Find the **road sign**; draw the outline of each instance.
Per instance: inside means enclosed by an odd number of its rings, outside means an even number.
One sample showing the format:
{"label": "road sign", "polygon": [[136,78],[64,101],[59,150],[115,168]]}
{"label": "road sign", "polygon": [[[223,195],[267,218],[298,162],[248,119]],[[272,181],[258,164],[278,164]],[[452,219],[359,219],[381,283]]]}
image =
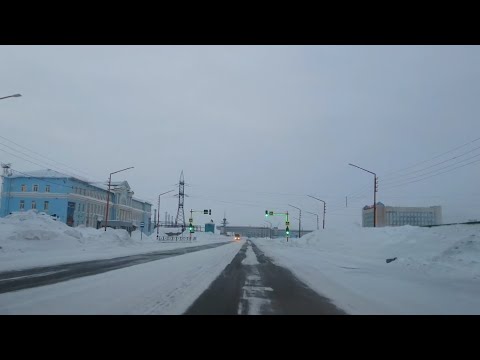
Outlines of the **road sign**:
{"label": "road sign", "polygon": [[286,221],[285,224],[287,226],[291,225],[290,224],[289,221]]}
{"label": "road sign", "polygon": [[273,216],[274,212],[272,211],[270,211],[269,214],[271,216]]}
{"label": "road sign", "polygon": [[192,223],[193,222],[193,218],[189,218],[189,223]]}
{"label": "road sign", "polygon": [[140,225],[141,228],[144,228],[145,224],[144,222],[141,222]]}

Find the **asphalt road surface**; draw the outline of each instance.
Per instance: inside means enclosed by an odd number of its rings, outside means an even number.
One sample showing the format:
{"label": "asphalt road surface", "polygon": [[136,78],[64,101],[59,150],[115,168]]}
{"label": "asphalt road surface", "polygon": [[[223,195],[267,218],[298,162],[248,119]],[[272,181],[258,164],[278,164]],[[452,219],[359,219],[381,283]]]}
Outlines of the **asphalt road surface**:
{"label": "asphalt road surface", "polygon": [[191,315],[335,315],[341,315],[346,313],[334,305],[326,298],[316,293],[298,279],[288,270],[276,265],[267,257],[251,241],[247,241],[232,261],[210,286],[190,307],[184,314]]}
{"label": "asphalt road surface", "polygon": [[114,258],[88,261],[64,264],[3,272],[0,273],[0,293],[4,293],[29,288],[47,285],[82,277],[97,274],[161,259],[185,254],[187,253],[209,249],[231,243],[231,241],[226,242],[196,246],[163,251],[159,251],[148,253]]}

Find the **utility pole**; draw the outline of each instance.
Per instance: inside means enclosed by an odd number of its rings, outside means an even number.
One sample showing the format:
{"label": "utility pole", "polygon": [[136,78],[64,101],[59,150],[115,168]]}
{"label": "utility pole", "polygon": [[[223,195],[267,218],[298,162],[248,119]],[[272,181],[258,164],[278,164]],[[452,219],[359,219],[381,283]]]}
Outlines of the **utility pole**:
{"label": "utility pole", "polygon": [[269,228],[269,237],[271,240],[272,236],[272,228],[273,226],[271,222],[270,221],[266,221],[265,219],[265,222],[269,223],[270,227]]}
{"label": "utility pole", "polygon": [[155,229],[158,225],[157,220],[157,209],[154,209],[154,227]]}
{"label": "utility pole", "polygon": [[179,192],[177,196],[178,196],[179,200],[177,214],[175,221],[175,226],[181,226],[182,228],[182,232],[183,232],[185,228],[184,207],[184,200],[185,194],[184,190],[185,184],[183,172],[183,169],[180,176],[179,185]]}
{"label": "utility pole", "polygon": [[169,193],[174,191],[175,190],[172,190],[159,194],[158,199],[158,210],[157,227],[157,240],[159,237],[159,226],[160,220],[159,222],[160,216],[160,200],[161,196]]}
{"label": "utility pole", "polygon": [[375,228],[376,226],[376,194],[378,190],[378,178],[375,173],[360,167],[350,163],[348,165],[359,168],[360,169],[374,175],[374,215],[373,222]]}
{"label": "utility pole", "polygon": [[325,224],[326,208],[326,202],[313,196],[309,195],[307,195],[307,196],[312,198],[318,201],[323,202],[324,205],[323,210],[323,229],[325,229]]}

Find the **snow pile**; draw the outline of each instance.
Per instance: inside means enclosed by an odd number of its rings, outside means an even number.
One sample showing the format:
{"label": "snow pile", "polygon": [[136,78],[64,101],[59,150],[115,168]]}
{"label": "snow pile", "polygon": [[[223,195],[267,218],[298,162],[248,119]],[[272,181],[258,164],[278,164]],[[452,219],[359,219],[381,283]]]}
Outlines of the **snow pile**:
{"label": "snow pile", "polygon": [[5,218],[0,218],[0,239],[19,240],[53,240],[64,237],[78,239],[82,238],[82,234],[78,231],[62,223],[55,220],[50,216],[44,213],[38,213],[34,210],[30,210],[26,212],[16,213],[10,215]]}
{"label": "snow pile", "polygon": [[293,238],[287,243],[285,239],[259,239],[254,242],[278,263],[289,268],[301,279],[318,292],[332,299],[338,306],[351,313],[436,314],[445,314],[480,313],[480,225],[453,225],[428,228],[407,226],[379,228],[349,228],[320,230],[308,234],[299,239]]}
{"label": "snow pile", "polygon": [[350,257],[353,261],[362,261],[372,263],[387,264],[386,259],[396,259],[387,266],[396,266],[406,269],[431,273],[443,272],[444,275],[464,277],[469,276],[474,279],[480,279],[480,225],[455,225],[451,226],[426,228],[408,226],[384,228],[330,229],[316,231],[308,234],[299,239],[293,238],[287,243],[285,239],[262,239],[260,243],[290,247],[311,249],[321,253],[327,253],[331,256],[335,255],[347,261]]}
{"label": "snow pile", "polygon": [[[108,230],[80,226],[72,228],[61,222],[55,220],[46,213],[38,213],[35,209],[24,212],[14,213],[4,218],[0,218],[0,271],[68,262],[82,261],[128,255],[188,246],[194,246],[208,243],[226,241],[231,239],[219,235],[199,233],[194,234],[197,240],[190,242],[183,242],[161,243],[156,238],[156,231],[149,236],[145,234],[141,235],[140,231],[133,232],[131,237],[126,230],[106,228]],[[160,228],[159,233],[161,237],[172,230]],[[182,236],[188,236],[185,232]]]}

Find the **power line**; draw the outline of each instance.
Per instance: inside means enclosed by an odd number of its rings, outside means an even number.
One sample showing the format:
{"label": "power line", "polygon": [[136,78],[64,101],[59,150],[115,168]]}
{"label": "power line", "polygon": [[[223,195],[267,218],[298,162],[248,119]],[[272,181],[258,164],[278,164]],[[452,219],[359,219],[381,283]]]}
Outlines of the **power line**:
{"label": "power line", "polygon": [[50,158],[35,151],[28,148],[0,135],[0,139],[1,138],[10,142],[18,146],[31,152],[47,159],[54,162],[59,164],[76,171],[84,174],[92,178],[93,177],[89,174],[85,172],[74,168],[55,160]]}
{"label": "power line", "polygon": [[[394,186],[392,187],[396,187],[397,183],[400,182],[419,179],[417,178],[425,179],[445,173],[458,168],[460,167],[457,167],[453,168],[448,171],[435,174],[438,171],[451,168],[451,167],[463,162],[469,160],[476,158],[480,156],[480,154],[471,157],[455,163],[423,174],[409,178],[401,180],[390,182],[386,184],[386,188],[391,188],[393,184]],[[478,161],[474,161],[469,163],[459,166],[462,167],[476,162]],[[424,176],[429,174],[433,174],[435,175],[424,177]]]}
{"label": "power line", "polygon": [[41,167],[42,168],[45,166],[40,164],[39,164],[35,162],[29,160],[17,155],[11,153],[5,150],[0,148],[0,151],[2,151],[8,154],[16,157],[25,161],[29,162],[33,164]]}
{"label": "power line", "polygon": [[[39,161],[45,164],[46,164],[47,168],[51,168],[59,170],[67,174],[68,175],[72,175],[77,177],[81,177],[69,171],[47,162],[44,160],[36,158],[32,156],[7,145],[3,143],[0,143],[0,145],[4,146],[12,150],[28,157],[37,161]],[[45,165],[43,165],[36,163],[36,165],[43,167],[45,167]],[[25,160],[27,159],[23,158],[21,159]]]}
{"label": "power line", "polygon": [[414,181],[410,181],[405,183],[396,185],[394,186],[390,186],[388,189],[394,188],[408,184],[418,182],[432,177],[440,175],[446,173],[450,172],[457,169],[471,164],[480,162],[480,160],[476,160],[462,165],[449,170],[428,176]]}
{"label": "power line", "polygon": [[[257,195],[271,195],[290,196],[294,196],[303,197],[306,195],[304,194],[285,193],[277,192],[255,191],[236,189],[219,188],[219,187],[212,188],[210,187],[210,189],[214,189],[215,191],[219,191],[235,193],[245,193]],[[209,188],[209,186],[195,184],[191,184],[191,186],[196,187],[198,187]]]}
{"label": "power line", "polygon": [[212,198],[201,196],[196,196],[192,195],[191,198],[203,199],[207,200],[221,203],[230,204],[236,205],[249,207],[262,208],[269,205],[262,204],[248,203],[243,203],[230,201],[220,200]]}
{"label": "power line", "polygon": [[480,140],[480,137],[473,140],[455,148],[445,152],[426,160],[417,163],[407,167],[394,171],[388,173],[383,175],[383,177],[387,177],[391,174],[393,174],[404,171],[417,166],[418,165],[423,164],[436,159],[442,156],[467,146],[479,140]]}
{"label": "power line", "polygon": [[[398,177],[404,177],[409,175],[412,174],[424,171],[442,164],[453,160],[463,156],[479,149],[480,149],[480,147],[477,147],[473,149],[464,153],[432,165],[425,168],[406,173],[406,174],[401,175]],[[458,163],[480,156],[480,154],[479,154],[472,157],[465,159],[461,160],[458,162],[448,165],[452,166]],[[393,182],[391,181],[387,181],[387,183]],[[381,178],[384,179],[384,177]],[[423,175],[418,175],[421,176]],[[395,181],[397,180],[392,180]]]}

